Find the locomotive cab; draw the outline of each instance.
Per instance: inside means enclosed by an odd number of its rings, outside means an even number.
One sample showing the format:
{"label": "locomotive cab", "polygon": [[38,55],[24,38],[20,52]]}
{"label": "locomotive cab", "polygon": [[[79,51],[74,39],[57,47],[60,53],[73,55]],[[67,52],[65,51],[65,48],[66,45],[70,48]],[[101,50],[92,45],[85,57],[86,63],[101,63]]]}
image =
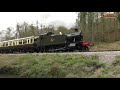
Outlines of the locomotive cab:
{"label": "locomotive cab", "polygon": [[82,42],[83,38],[83,36],[81,32],[74,32],[76,33],[67,34],[67,42],[69,45],[70,46],[75,46],[80,43]]}

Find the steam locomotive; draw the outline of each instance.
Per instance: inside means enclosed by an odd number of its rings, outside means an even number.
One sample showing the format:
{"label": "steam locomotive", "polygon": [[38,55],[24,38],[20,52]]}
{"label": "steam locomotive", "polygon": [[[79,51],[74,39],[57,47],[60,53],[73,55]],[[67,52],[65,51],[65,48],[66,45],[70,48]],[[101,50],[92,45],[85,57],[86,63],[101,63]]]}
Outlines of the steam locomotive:
{"label": "steam locomotive", "polygon": [[48,33],[41,34],[38,36],[34,36],[22,38],[16,39],[5,41],[1,41],[0,44],[0,53],[11,53],[20,52],[24,53],[29,52],[31,53],[36,52],[60,52],[60,51],[64,52],[68,52],[75,51],[77,50],[81,52],[82,51],[89,51],[89,46],[92,46],[92,43],[88,43],[83,41],[83,36],[82,32],[76,32],[68,34],[62,34],[60,31],[60,34],[56,34],[52,32],[48,32]]}

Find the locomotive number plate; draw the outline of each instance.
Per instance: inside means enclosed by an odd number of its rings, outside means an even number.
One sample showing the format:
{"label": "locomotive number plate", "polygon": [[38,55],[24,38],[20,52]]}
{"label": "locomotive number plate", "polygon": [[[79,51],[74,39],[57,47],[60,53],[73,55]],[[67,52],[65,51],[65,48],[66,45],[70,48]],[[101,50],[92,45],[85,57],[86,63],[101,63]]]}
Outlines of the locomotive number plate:
{"label": "locomotive number plate", "polygon": [[75,43],[70,43],[70,46],[76,46]]}

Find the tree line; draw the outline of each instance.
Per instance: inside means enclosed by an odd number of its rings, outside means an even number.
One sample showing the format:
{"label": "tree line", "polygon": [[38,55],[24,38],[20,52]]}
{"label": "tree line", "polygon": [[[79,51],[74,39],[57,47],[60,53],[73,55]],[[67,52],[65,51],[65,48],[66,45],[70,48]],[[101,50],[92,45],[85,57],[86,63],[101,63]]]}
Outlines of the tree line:
{"label": "tree line", "polygon": [[57,30],[54,25],[49,25],[47,26],[43,25],[39,25],[38,22],[38,20],[36,24],[36,25],[26,23],[28,22],[24,22],[21,24],[17,23],[15,31],[13,28],[9,27],[5,30],[2,30],[0,33],[0,34],[2,37],[1,36],[1,41],[9,40],[14,39],[27,37],[32,36],[36,36],[44,33],[53,32],[57,34],[59,34],[59,32],[62,32],[64,34],[72,32],[74,32],[74,27],[75,29],[74,25],[72,28],[68,29],[67,27],[63,26],[59,26],[58,25]]}
{"label": "tree line", "polygon": [[76,20],[76,24],[79,29],[83,32],[84,36],[84,40],[89,41],[91,41],[95,43],[100,42],[111,42],[115,41],[120,40],[120,13],[118,12],[109,13],[108,11],[108,13],[104,12],[79,12],[78,14],[78,18]]}

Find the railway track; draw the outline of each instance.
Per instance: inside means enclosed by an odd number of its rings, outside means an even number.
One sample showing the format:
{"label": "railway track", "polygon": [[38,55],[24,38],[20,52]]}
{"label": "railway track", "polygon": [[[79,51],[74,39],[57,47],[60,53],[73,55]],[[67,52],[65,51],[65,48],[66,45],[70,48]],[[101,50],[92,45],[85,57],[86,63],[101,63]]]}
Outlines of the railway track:
{"label": "railway track", "polygon": [[1,54],[0,55],[19,55],[20,54],[20,55],[33,54],[33,55],[36,54],[42,55],[43,54],[87,54],[85,55],[90,54],[90,55],[95,54],[103,54],[101,53],[108,54],[113,53],[118,54],[116,53],[120,54],[120,51],[116,50],[108,50],[104,51],[96,51],[82,52],[54,52],[42,53],[9,53],[5,54],[7,53]]}
{"label": "railway track", "polygon": [[[59,53],[77,53],[75,54],[82,53],[87,53],[91,52],[89,53],[94,52],[116,52],[114,51],[119,52],[120,50],[101,50],[99,51],[94,51],[82,52],[75,51],[71,52],[50,52],[40,53],[42,52],[37,53],[36,54],[53,54],[56,53],[54,54]],[[0,53],[1,54],[34,54],[36,53],[34,51],[34,53],[28,53],[30,52],[24,53],[20,52],[22,53],[16,52],[18,53]]]}
{"label": "railway track", "polygon": [[108,62],[106,63],[111,62],[115,59],[116,56],[120,56],[120,51],[98,51],[100,52],[93,51],[95,52],[89,51],[91,52],[65,52],[51,53],[19,53],[5,54],[0,54],[1,55],[11,55],[9,56],[13,55],[17,56],[18,55],[47,55],[45,54],[52,55],[56,54],[65,55],[74,55],[72,54],[78,55],[89,56],[96,55],[100,58],[98,59],[104,62]]}

